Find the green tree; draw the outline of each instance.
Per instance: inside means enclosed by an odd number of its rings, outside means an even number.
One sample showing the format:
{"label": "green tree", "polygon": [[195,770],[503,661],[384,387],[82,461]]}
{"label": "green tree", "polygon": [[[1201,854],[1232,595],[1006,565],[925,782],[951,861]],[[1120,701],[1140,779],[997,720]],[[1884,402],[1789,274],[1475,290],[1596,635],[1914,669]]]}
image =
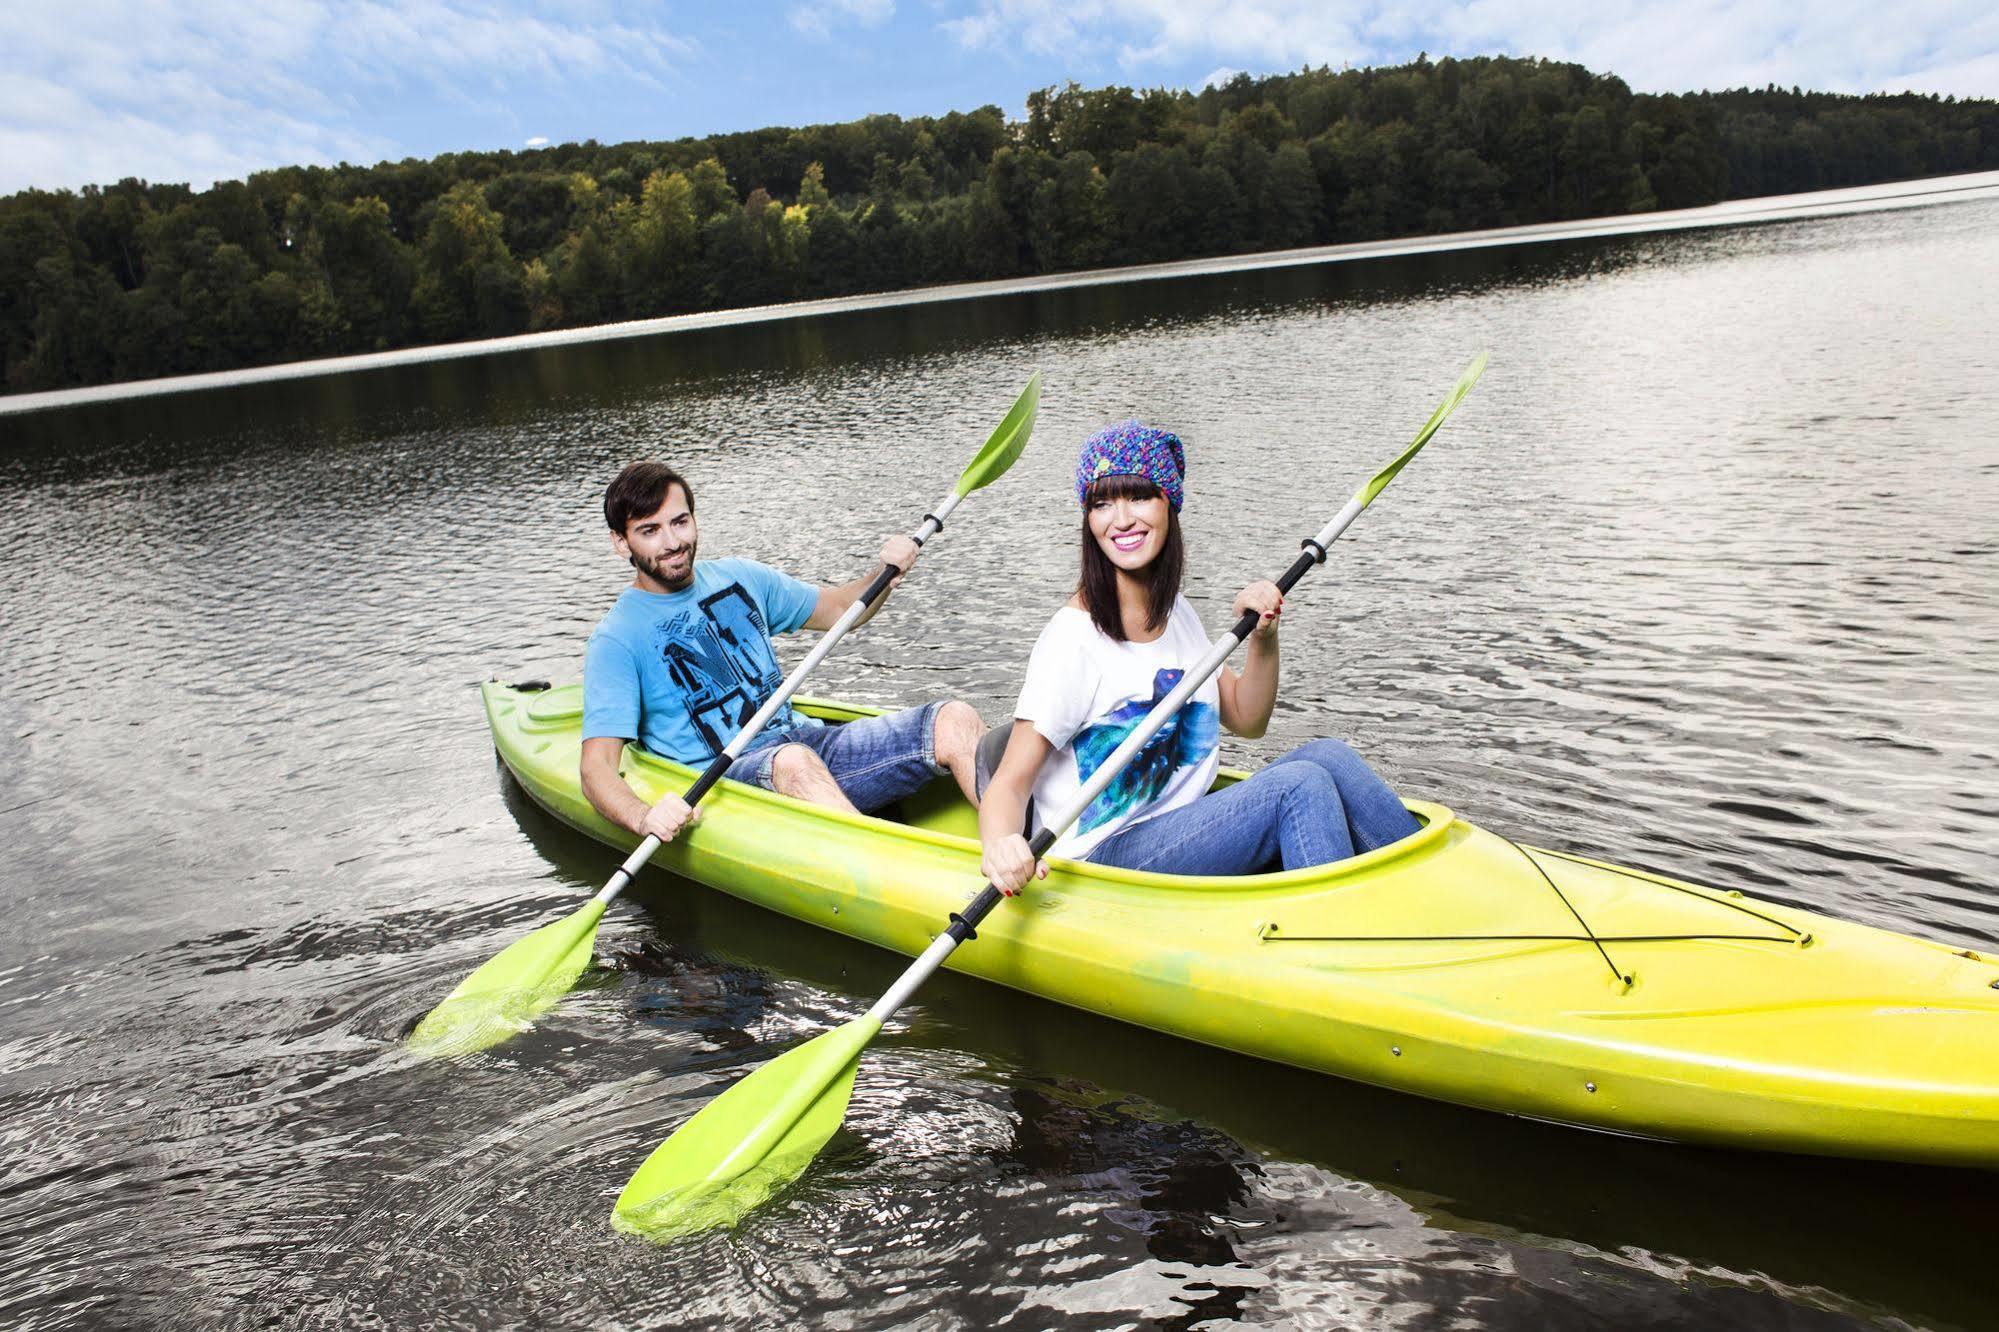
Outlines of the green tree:
{"label": "green tree", "polygon": [[809,240],[810,266],[806,292],[813,295],[839,295],[855,290],[857,243],[851,219],[838,207],[829,204],[809,208]]}
{"label": "green tree", "polygon": [[1272,155],[1256,211],[1256,239],[1265,248],[1284,248],[1307,245],[1320,237],[1324,218],[1323,196],[1310,156],[1303,144],[1294,141],[1281,144]]}
{"label": "green tree", "polygon": [[692,204],[697,221],[704,226],[713,219],[738,208],[740,201],[723,167],[717,159],[709,157],[696,164],[688,174],[693,191]]}
{"label": "green tree", "polygon": [[543,258],[535,257],[522,267],[523,301],[527,311],[527,326],[530,332],[559,327],[564,321],[564,310],[553,272]]}
{"label": "green tree", "polygon": [[797,203],[807,208],[824,207],[832,205],[832,198],[825,185],[824,167],[815,160],[806,167],[801,179]]}
{"label": "green tree", "polygon": [[1112,211],[1121,226],[1113,258],[1120,262],[1151,262],[1183,257],[1192,243],[1193,172],[1184,149],[1146,142],[1130,153],[1119,155],[1108,177],[1107,188]]}
{"label": "green tree", "polygon": [[1113,240],[1113,219],[1107,182],[1089,152],[1076,151],[1049,163],[1044,159],[1031,196],[1026,224],[1026,241],[1037,271],[1043,272],[1084,268],[1101,263]]}
{"label": "green tree", "polygon": [[419,250],[417,276],[412,298],[425,331],[437,339],[498,335],[517,331],[526,321],[519,266],[505,244],[501,222],[475,181],[462,181],[444,194],[432,213]]}
{"label": "green tree", "polygon": [[[595,220],[568,235],[556,250],[552,267],[565,321],[585,325],[617,318],[622,314],[621,275],[603,225]],[[527,287],[523,281],[523,302]]]}
{"label": "green tree", "polygon": [[312,222],[328,280],[328,288],[346,326],[351,347],[377,351],[402,344],[413,330],[409,311],[416,280],[416,259],[410,248],[393,235],[387,202],[367,195],[343,204],[329,201],[318,206]]}
{"label": "green tree", "polygon": [[698,260],[699,230],[695,212],[693,183],[681,172],[655,171],[646,178],[632,229],[628,272],[635,292],[634,304],[639,313],[654,314],[689,303],[693,273]]}

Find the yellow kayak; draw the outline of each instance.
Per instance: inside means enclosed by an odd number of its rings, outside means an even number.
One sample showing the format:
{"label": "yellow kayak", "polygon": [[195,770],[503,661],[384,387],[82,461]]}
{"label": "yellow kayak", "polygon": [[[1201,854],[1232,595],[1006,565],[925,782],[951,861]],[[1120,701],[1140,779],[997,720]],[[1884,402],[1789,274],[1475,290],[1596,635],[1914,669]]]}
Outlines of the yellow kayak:
{"label": "yellow kayak", "polygon": [[[1423,828],[1400,843],[1329,867],[1202,880],[1053,859],[1049,878],[993,912],[947,965],[966,974],[1167,1033],[1317,1071],[1477,1108],[1677,1142],[1999,1169],[1999,958],[1506,840],[1425,801],[1408,802]],[[654,863],[772,910],[913,956],[983,887],[974,813],[945,777],[885,818],[850,816],[728,781],[713,789],[698,826],[658,852]],[[523,690],[492,682],[482,695],[499,754],[529,796],[560,820],[621,849],[637,840],[597,816],[579,790],[581,686]],[[644,798],[687,788],[694,771],[628,746],[623,772]],[[799,699],[801,710],[837,723],[877,709]]]}

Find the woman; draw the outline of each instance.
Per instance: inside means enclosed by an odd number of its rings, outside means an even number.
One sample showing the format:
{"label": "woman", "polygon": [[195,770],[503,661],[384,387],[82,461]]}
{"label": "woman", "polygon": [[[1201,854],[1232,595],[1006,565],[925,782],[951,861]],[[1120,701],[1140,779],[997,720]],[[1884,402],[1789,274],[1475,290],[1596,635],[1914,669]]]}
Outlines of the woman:
{"label": "woman", "polygon": [[[1175,435],[1130,420],[1093,435],[1083,446],[1075,483],[1084,514],[1079,588],[1043,631],[1032,652],[1005,752],[984,795],[980,813],[984,874],[1008,896],[1048,868],[1035,862],[1022,831],[1029,797],[1037,811],[1050,813],[1067,804],[1150,710],[1208,650],[1210,641],[1180,590],[1184,554],[1178,516],[1184,493],[1185,451]],[[1198,876],[1233,875],[1327,863],[1385,845],[1417,831],[1417,823],[1381,778],[1345,744],[1331,739],[1312,741],[1221,792],[1208,794],[1218,763],[1219,727],[1250,739],[1263,735],[1275,701],[1282,597],[1273,582],[1251,583],[1235,597],[1232,620],[1251,610],[1260,616],[1240,675],[1226,666],[1204,683],[1051,848],[1053,854],[1109,865]]]}

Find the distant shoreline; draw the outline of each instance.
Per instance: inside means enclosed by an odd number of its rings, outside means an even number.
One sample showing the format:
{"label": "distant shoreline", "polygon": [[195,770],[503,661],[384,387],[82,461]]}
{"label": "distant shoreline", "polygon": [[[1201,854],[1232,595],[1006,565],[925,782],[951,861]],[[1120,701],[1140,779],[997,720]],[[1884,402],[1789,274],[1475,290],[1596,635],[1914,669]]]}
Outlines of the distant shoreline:
{"label": "distant shoreline", "polygon": [[1999,201],[1999,170],[1818,192],[1733,200],[1694,208],[1286,250],[952,284],[695,313],[284,363],[250,368],[0,396],[0,417],[144,397],[233,387],[619,339],[659,336],[862,311],[1196,276],[1208,276],[1515,245],[1803,220],[1965,202]]}

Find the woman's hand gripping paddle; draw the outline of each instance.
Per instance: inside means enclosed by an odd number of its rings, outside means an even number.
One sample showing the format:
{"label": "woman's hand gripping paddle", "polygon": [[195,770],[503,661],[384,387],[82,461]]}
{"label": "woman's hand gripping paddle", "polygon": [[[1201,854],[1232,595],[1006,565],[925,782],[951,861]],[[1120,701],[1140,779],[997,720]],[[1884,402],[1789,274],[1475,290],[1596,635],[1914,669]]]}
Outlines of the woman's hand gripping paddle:
{"label": "woman's hand gripping paddle", "polygon": [[[567,993],[591,960],[596,930],[605,911],[662,843],[648,835],[590,901],[561,920],[535,930],[474,971],[414,1028],[407,1041],[413,1051],[428,1056],[464,1054],[494,1045],[523,1030]],[[918,547],[942,528],[944,520],[966,496],[1000,478],[1017,459],[1030,437],[1038,405],[1041,378],[1037,372],[957,481],[951,493],[911,536]],[[682,798],[691,806],[697,804],[825,656],[882,595],[900,570],[885,568],[691,786]]]}
{"label": "woman's hand gripping paddle", "polygon": [[[768,1062],[705,1106],[655,1150],[629,1181],[613,1208],[613,1228],[661,1242],[735,1221],[801,1172],[842,1123],[862,1053],[886,1021],[974,930],[1003,896],[990,883],[864,1015]],[[1040,858],[1255,627],[1258,616],[1251,610],[1192,668],[1029,845]],[[1466,368],[1454,388],[1405,450],[1357,491],[1333,521],[1304,543],[1305,549],[1277,583],[1286,592],[1315,564],[1323,562],[1330,545],[1416,455],[1469,391],[1487,364],[1482,352]]]}

